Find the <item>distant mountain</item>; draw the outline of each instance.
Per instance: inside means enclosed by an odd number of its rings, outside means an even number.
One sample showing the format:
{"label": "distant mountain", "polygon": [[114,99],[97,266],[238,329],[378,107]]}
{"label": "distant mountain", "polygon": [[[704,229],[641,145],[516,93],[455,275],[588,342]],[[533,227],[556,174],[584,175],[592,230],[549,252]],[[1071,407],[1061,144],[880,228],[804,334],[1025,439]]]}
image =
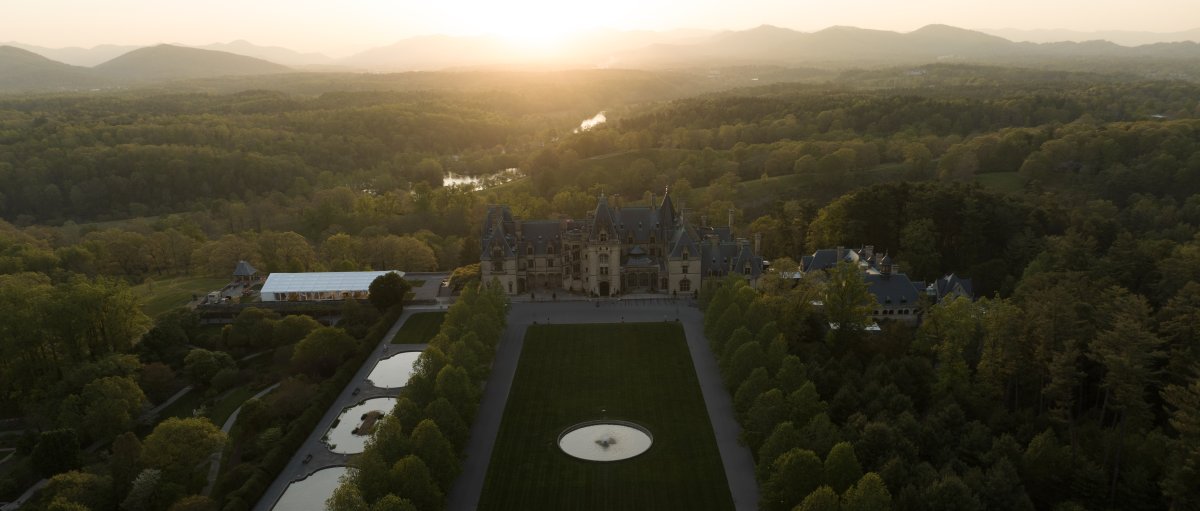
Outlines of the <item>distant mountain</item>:
{"label": "distant mountain", "polygon": [[1200,42],[1200,27],[1186,31],[1161,33],[1138,31],[1101,31],[1087,32],[1062,29],[1048,29],[1026,30],[1005,28],[1003,29],[980,29],[981,32],[1001,37],[1016,42],[1050,43],[1065,42],[1107,41],[1124,46],[1134,46],[1185,41]]}
{"label": "distant mountain", "polygon": [[833,64],[843,66],[926,63],[940,61],[1008,62],[1085,57],[1092,58],[1200,58],[1200,45],[1191,42],[1158,44],[1130,47],[1104,42],[1016,43],[995,35],[943,25],[929,25],[913,32],[903,33],[838,26],[811,33],[807,33],[771,26],[762,26],[749,30],[719,33],[695,44],[655,45],[623,53],[620,60],[631,67],[662,67],[743,63],[787,65]]}
{"label": "distant mountain", "polygon": [[86,68],[73,66],[51,60],[30,51],[10,46],[0,46],[0,91],[11,92],[43,90],[73,90],[88,89],[103,86],[108,81],[94,75]]}
{"label": "distant mountain", "polygon": [[334,59],[319,53],[302,53],[286,48],[274,46],[259,46],[244,40],[237,40],[226,43],[217,43],[194,47],[202,49],[226,52],[256,58],[291,67],[308,66],[326,66],[334,64]]}
{"label": "distant mountain", "polygon": [[465,36],[461,37],[440,35],[422,36],[404,39],[391,45],[373,48],[338,61],[342,66],[379,71],[406,71],[505,66],[594,67],[620,67],[620,54],[650,45],[663,43],[692,44],[703,42],[715,32],[701,30],[681,29],[661,32],[640,31],[595,30],[575,35],[550,48],[540,48],[493,36]]}
{"label": "distant mountain", "polygon": [[108,44],[87,48],[76,47],[50,48],[13,42],[7,44],[19,48],[27,50],[52,60],[75,66],[91,67],[139,48],[141,46],[125,45],[114,45]]}
{"label": "distant mountain", "polygon": [[135,50],[93,67],[97,75],[124,82],[144,82],[229,76],[258,75],[293,72],[290,68],[264,60],[225,52],[169,45],[164,44]]}

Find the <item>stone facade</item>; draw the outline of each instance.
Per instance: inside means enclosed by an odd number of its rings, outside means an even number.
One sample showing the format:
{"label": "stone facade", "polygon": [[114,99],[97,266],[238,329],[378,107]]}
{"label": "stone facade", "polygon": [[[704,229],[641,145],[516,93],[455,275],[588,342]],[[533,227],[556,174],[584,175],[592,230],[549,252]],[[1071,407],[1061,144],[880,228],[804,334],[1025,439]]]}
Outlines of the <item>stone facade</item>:
{"label": "stone facade", "polygon": [[509,294],[563,290],[595,296],[614,296],[632,293],[653,293],[683,295],[695,293],[706,279],[723,277],[731,273],[743,274],[753,286],[763,271],[764,263],[746,239],[734,238],[731,227],[695,226],[675,207],[668,192],[660,201],[652,197],[650,205],[621,206],[619,198],[599,197],[595,208],[586,219],[526,220],[515,219],[507,205],[488,206],[481,233],[481,276],[486,281],[496,279]]}

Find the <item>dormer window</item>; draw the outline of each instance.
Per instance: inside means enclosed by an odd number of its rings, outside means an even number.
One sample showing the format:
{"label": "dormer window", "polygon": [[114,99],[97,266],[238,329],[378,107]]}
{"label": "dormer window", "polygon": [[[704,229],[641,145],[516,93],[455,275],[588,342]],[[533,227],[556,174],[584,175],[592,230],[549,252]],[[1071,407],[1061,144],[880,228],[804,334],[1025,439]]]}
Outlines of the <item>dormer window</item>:
{"label": "dormer window", "polygon": [[533,256],[533,249],[532,245],[531,245],[527,247],[527,255]]}
{"label": "dormer window", "polygon": [[688,261],[689,259],[689,253],[687,249],[684,249],[682,253],[682,260],[684,261]]}
{"label": "dormer window", "polygon": [[607,236],[606,232],[600,232],[599,235],[599,241],[602,242],[606,242],[607,240]]}

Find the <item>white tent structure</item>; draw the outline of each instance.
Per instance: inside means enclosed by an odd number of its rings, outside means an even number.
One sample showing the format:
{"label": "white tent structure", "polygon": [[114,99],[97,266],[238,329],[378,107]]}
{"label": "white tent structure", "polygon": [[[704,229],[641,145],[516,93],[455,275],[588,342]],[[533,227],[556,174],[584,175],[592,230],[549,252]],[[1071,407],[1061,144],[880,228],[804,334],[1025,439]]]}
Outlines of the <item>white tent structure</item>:
{"label": "white tent structure", "polygon": [[396,273],[403,277],[405,272],[391,270],[389,271],[282,273],[270,273],[260,292],[260,298],[262,302],[285,301],[314,301],[356,299],[367,299],[370,284],[378,277],[390,273]]}

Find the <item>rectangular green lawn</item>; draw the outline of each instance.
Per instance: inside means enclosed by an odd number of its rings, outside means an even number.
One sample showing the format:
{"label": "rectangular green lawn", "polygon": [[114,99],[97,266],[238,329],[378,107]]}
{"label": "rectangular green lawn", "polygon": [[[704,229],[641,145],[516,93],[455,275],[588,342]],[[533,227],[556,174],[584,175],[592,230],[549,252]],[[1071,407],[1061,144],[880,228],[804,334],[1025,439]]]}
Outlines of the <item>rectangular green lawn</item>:
{"label": "rectangular green lawn", "polygon": [[446,312],[423,312],[413,314],[407,319],[391,342],[393,344],[422,344],[427,342],[438,333],[445,316]]}
{"label": "rectangular green lawn", "polygon": [[[720,510],[733,509],[729,488],[682,329],[677,323],[566,325],[534,325],[529,328],[489,467],[479,507],[485,510],[633,510],[656,509]],[[585,461],[568,456],[557,447],[557,439],[564,430],[581,422],[606,418],[638,423],[650,431],[655,439],[649,450],[633,459],[611,462]]]}

